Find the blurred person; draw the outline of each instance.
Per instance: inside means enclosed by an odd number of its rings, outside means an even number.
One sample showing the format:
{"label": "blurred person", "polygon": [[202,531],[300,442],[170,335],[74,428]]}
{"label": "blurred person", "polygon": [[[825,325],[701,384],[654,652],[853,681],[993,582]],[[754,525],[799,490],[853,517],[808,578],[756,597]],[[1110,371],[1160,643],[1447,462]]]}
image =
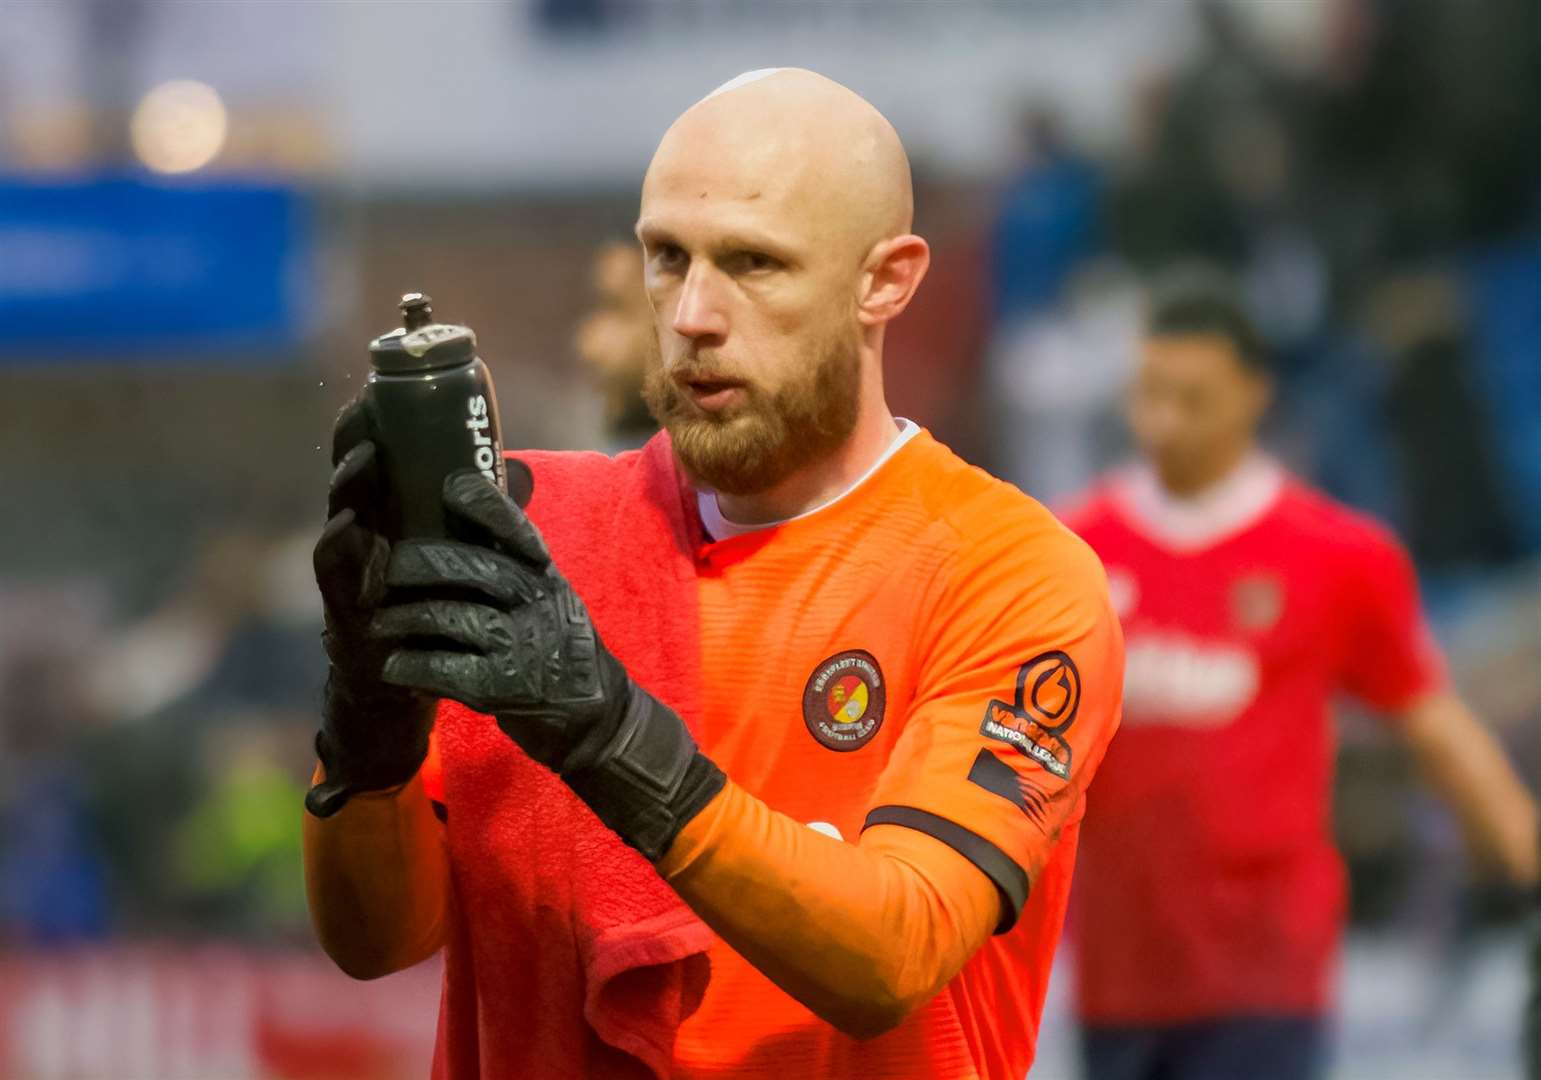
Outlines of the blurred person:
{"label": "blurred person", "polygon": [[1356,245],[1371,272],[1382,259],[1415,265],[1470,244],[1504,243],[1535,226],[1541,200],[1541,113],[1533,104],[1541,90],[1541,9],[1527,0],[1476,0],[1457,6],[1429,0],[1338,0],[1324,54],[1327,68],[1312,109],[1310,155],[1331,185],[1321,188],[1329,203],[1341,204],[1339,220],[1348,226],[1336,240]]}
{"label": "blurred person", "polygon": [[[638,228],[656,334],[645,391],[666,433],[620,458],[528,451],[534,525],[512,500],[469,473],[446,481],[445,502],[461,540],[388,542],[372,526],[379,498],[367,425],[356,407],[339,418],[329,521],[316,552],[332,665],[305,841],[312,915],[325,948],[350,975],[377,977],[445,950],[446,977],[435,1075],[1021,1078],[1029,1066],[1069,883],[1084,792],[1118,719],[1122,653],[1102,574],[1090,552],[1037,504],[961,460],[884,403],[884,332],[921,284],[930,253],[914,233],[908,162],[893,127],[852,91],[806,71],[775,69],[741,75],[686,111],[665,134],[644,180]],[[599,910],[656,899],[645,919],[589,937]],[[632,942],[624,962],[603,946],[617,935]]]}
{"label": "blurred person", "polygon": [[120,628],[92,659],[84,689],[98,715],[113,724],[135,724],[160,715],[211,685],[238,686],[243,695],[261,697],[276,689],[296,694],[312,683],[317,669],[306,640],[319,618],[318,606],[303,577],[296,581],[296,568],[304,569],[304,549],[296,546],[297,536],[275,536],[256,522],[219,528],[200,542],[183,579],[147,613]]}
{"label": "blurred person", "polygon": [[1503,467],[1494,444],[1494,427],[1474,385],[1475,356],[1467,326],[1468,315],[1460,298],[1462,284],[1444,273],[1390,273],[1377,282],[1367,305],[1367,321],[1385,367],[1382,407],[1400,468],[1398,489],[1408,545],[1420,565],[1432,571],[1455,571],[1512,563],[1523,554],[1523,545],[1507,491]]}
{"label": "blurred person", "polygon": [[104,937],[109,925],[103,854],[89,826],[84,778],[72,751],[88,711],[80,707],[76,670],[68,652],[30,651],[28,655],[8,659],[3,680],[6,710],[20,721],[6,726],[0,748],[0,765],[8,775],[0,789],[0,939],[17,944],[58,944]]}
{"label": "blurred person", "polygon": [[1023,109],[1019,122],[1020,164],[1002,195],[993,230],[991,256],[996,320],[1007,324],[1032,316],[1057,300],[1066,281],[1078,266],[1093,254],[1100,239],[1098,218],[1101,177],[1095,164],[1075,151],[1066,136],[1059,116],[1047,105],[1033,105]]}
{"label": "blurred person", "polygon": [[[1021,164],[1002,196],[990,238],[990,267],[994,300],[986,364],[986,395],[980,406],[993,415],[994,455],[1004,472],[1034,498],[1047,503],[1085,486],[1106,462],[1102,448],[1111,425],[1105,422],[1126,376],[1133,334],[1129,298],[1134,291],[1118,264],[1095,257],[1101,241],[1099,219],[1102,178],[1097,167],[1071,146],[1057,114],[1045,105],[1024,108],[1019,123]],[[953,372],[943,368],[938,375],[954,379]]]}
{"label": "blurred person", "polygon": [[167,837],[168,875],[184,910],[195,916],[197,925],[207,932],[285,939],[298,938],[308,927],[301,883],[303,879],[300,831],[288,810],[303,796],[305,775],[296,775],[291,756],[284,751],[295,742],[289,719],[256,709],[250,713],[225,716],[201,739],[203,790]]}
{"label": "blurred person", "polygon": [[[283,768],[275,748],[283,737],[309,726],[316,686],[326,670],[313,645],[320,620],[308,563],[312,537],[278,534],[256,522],[222,526],[200,540],[182,579],[150,609],[101,642],[76,678],[97,726],[74,750],[88,786],[93,833],[105,856],[113,920],[126,931],[149,934],[186,929],[236,931],[249,936],[289,935],[295,926],[293,914],[268,901],[271,894],[300,887],[297,855],[299,838],[295,822],[280,817],[252,828],[262,815],[250,813],[242,823],[210,806],[235,806],[236,792],[250,793],[252,753],[234,748],[267,742],[269,772]],[[230,826],[222,835],[233,842],[221,867],[189,865],[190,837],[211,835],[210,823]],[[308,776],[302,771],[268,791],[301,788]],[[255,870],[246,876],[224,869],[238,865]]]}
{"label": "blurred person", "polygon": [[1137,106],[1142,130],[1136,134],[1136,162],[1110,189],[1107,211],[1112,238],[1119,250],[1143,268],[1151,268],[1182,254],[1195,253],[1229,264],[1244,265],[1256,244],[1260,227],[1286,214],[1294,183],[1300,88],[1260,43],[1244,8],[1217,0],[1204,0],[1196,6],[1198,40],[1196,49],[1179,67],[1146,85]]}
{"label": "blurred person", "polygon": [[1145,461],[1108,477],[1066,519],[1102,557],[1128,642],[1125,728],[1106,758],[1084,825],[1072,919],[1085,1059],[1091,1080],[1317,1077],[1323,1075],[1331,976],[1344,916],[1344,874],[1330,835],[1331,693],[1345,690],[1385,716],[1432,786],[1455,810],[1473,847],[1523,887],[1537,883],[1536,808],[1497,743],[1448,686],[1441,657],[1422,619],[1412,563],[1389,532],[1295,480],[1257,447],[1256,434],[1271,396],[1261,339],[1224,276],[1189,267],[1161,281],[1150,301],[1141,358],[1129,401],[1129,422]]}
{"label": "blurred person", "polygon": [[98,939],[110,929],[104,851],[90,824],[87,774],[77,756],[78,745],[87,737],[92,714],[82,694],[80,673],[106,633],[106,600],[100,582],[86,578],[32,586],[0,581],[0,782],[0,942],[13,945],[62,943]]}
{"label": "blurred person", "polygon": [[643,382],[653,335],[652,313],[644,286],[642,260],[633,244],[616,242],[603,245],[594,256],[592,278],[597,304],[579,325],[574,342],[579,358],[599,384],[603,400],[606,452],[613,454],[642,446],[659,428],[643,397]]}
{"label": "blurred person", "polygon": [[1321,207],[1333,190],[1313,175],[1308,139],[1312,90],[1269,49],[1255,5],[1205,0],[1196,6],[1201,40],[1195,54],[1143,99],[1146,126],[1136,164],[1112,186],[1107,212],[1115,248],[1147,271],[1185,255],[1198,254],[1235,268],[1244,292],[1256,302],[1254,317],[1285,374],[1307,356],[1328,315],[1333,283]]}
{"label": "blurred person", "polygon": [[1050,505],[1084,488],[1122,449],[1122,431],[1117,419],[1119,399],[1133,365],[1140,326],[1140,293],[1134,275],[1112,260],[1098,260],[1074,274],[1063,303],[1002,333],[993,345],[990,365],[994,407],[1001,417],[998,427],[999,453],[1010,478],[1035,498]]}

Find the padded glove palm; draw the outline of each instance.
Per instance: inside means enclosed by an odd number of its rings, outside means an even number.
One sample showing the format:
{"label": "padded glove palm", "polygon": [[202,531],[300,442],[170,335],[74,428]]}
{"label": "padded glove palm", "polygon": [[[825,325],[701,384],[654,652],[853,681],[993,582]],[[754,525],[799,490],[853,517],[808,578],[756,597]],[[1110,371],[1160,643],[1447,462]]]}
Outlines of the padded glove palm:
{"label": "padded glove palm", "polygon": [[699,753],[679,716],[636,684],[598,637],[585,605],[551,561],[541,536],[516,503],[477,473],[468,470],[446,479],[445,505],[459,540],[406,540],[394,546],[384,578],[391,600],[374,617],[370,634],[378,646],[390,649],[382,678],[400,688],[451,698],[495,717],[502,730],[530,756],[559,774],[608,826],[652,860],[661,857],[680,829],[725,783],[720,770]]}

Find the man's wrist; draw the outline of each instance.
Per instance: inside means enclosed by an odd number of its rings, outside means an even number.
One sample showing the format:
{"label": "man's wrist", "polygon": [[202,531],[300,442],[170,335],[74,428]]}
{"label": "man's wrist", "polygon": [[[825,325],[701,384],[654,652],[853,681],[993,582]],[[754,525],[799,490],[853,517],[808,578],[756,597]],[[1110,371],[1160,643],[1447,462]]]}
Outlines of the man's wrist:
{"label": "man's wrist", "polygon": [[679,715],[635,685],[624,713],[611,739],[596,753],[585,754],[582,766],[563,770],[561,776],[603,822],[654,863],[666,853],[678,833],[723,787],[727,778],[711,760],[700,753]]}
{"label": "man's wrist", "polygon": [[364,692],[351,688],[335,668],[330,672],[324,692],[322,727],[316,736],[315,748],[324,776],[306,795],[306,810],[318,817],[331,817],[356,795],[400,788],[415,776],[426,758],[433,703],[383,686]]}
{"label": "man's wrist", "polygon": [[[359,806],[371,804],[393,803],[410,794],[412,790],[422,788],[422,771],[420,766],[410,777],[399,783],[384,787],[367,789],[353,789],[349,791],[347,806]],[[318,761],[312,777],[312,787],[324,786],[327,779],[324,763]]]}

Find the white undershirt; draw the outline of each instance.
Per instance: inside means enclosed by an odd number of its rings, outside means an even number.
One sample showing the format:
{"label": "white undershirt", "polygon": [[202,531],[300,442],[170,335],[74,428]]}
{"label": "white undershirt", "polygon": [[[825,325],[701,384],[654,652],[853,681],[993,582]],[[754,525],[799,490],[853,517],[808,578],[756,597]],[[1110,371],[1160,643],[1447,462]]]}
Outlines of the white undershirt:
{"label": "white undershirt", "polygon": [[1197,494],[1183,498],[1164,490],[1153,468],[1146,464],[1131,466],[1114,480],[1113,495],[1124,511],[1148,537],[1173,550],[1190,551],[1209,546],[1250,527],[1274,506],[1284,486],[1285,472],[1275,460],[1260,452],[1251,453],[1224,477]]}
{"label": "white undershirt", "polygon": [[821,511],[847,497],[869,479],[909,441],[921,431],[920,427],[909,419],[895,418],[900,430],[876,462],[846,489],[820,505],[788,518],[775,521],[748,525],[733,522],[723,517],[715,491],[701,489],[697,491],[698,508],[704,531],[708,539],[715,541],[776,527]]}

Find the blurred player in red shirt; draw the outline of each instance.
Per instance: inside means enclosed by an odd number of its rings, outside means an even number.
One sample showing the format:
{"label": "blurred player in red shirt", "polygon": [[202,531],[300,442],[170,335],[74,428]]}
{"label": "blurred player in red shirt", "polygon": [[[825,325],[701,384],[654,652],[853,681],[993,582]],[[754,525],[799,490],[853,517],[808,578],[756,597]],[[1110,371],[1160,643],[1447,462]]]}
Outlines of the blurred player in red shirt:
{"label": "blurred player in red shirt", "polygon": [[1333,968],[1345,915],[1345,878],[1329,825],[1334,739],[1328,699],[1344,690],[1382,715],[1411,751],[1427,780],[1458,814],[1473,846],[1522,884],[1537,878],[1536,809],[1493,738],[1449,689],[1441,656],[1423,621],[1411,560],[1388,530],[1303,484],[1258,449],[1255,434],[1271,398],[1261,341],[1223,277],[1191,268],[1155,289],[1128,413],[1144,461],[1107,477],[1065,518],[1103,558],[1127,641],[1125,722],[1104,763],[1085,820],[1072,914],[1085,1057],[1092,1080],[1205,1080],[1315,1077],[1322,1072]]}

